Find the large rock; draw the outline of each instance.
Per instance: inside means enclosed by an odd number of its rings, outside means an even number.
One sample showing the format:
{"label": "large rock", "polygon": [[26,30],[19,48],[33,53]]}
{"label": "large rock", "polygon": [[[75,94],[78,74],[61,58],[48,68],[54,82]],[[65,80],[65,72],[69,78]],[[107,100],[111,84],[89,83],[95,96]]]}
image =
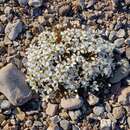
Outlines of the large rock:
{"label": "large rock", "polygon": [[80,98],[70,98],[68,99],[61,99],[61,107],[68,110],[72,110],[80,108],[83,104],[83,100]]}
{"label": "large rock", "polygon": [[4,94],[10,102],[14,105],[22,105],[27,102],[27,101],[31,99],[31,91],[28,87],[25,81],[25,77],[23,73],[19,70],[18,70],[16,66],[11,63],[10,63],[0,70],[0,92]]}
{"label": "large rock", "polygon": [[114,84],[115,83],[117,83],[123,79],[128,76],[129,72],[129,64],[128,60],[124,59],[122,59],[121,64],[121,65],[114,73],[113,77],[111,79],[110,77],[110,82]]}

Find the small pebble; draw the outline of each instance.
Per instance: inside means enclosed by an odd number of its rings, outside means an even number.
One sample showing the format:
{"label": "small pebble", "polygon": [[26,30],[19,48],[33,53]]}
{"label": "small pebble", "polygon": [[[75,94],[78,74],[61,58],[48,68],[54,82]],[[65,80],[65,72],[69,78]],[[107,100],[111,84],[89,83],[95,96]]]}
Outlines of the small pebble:
{"label": "small pebble", "polygon": [[25,123],[25,124],[27,127],[31,127],[33,123],[32,120],[27,120]]}
{"label": "small pebble", "polygon": [[80,110],[75,110],[77,111],[69,111],[69,115],[72,121],[77,121],[82,115],[82,114]]}
{"label": "small pebble", "polygon": [[93,113],[97,115],[98,116],[99,116],[103,115],[104,111],[105,111],[103,106],[95,106],[93,109]]}
{"label": "small pebble", "polygon": [[70,98],[68,99],[61,99],[61,107],[68,110],[72,110],[80,108],[83,104],[83,100],[80,98]]}
{"label": "small pebble", "polygon": [[125,39],[123,38],[118,38],[120,39],[116,39],[114,42],[114,43],[116,46],[117,47],[122,47],[125,41]]}
{"label": "small pebble", "polygon": [[71,127],[71,125],[69,121],[67,120],[61,120],[60,122],[60,126],[65,130],[69,130]]}
{"label": "small pebble", "polygon": [[100,122],[100,126],[101,130],[111,130],[112,124],[111,120],[109,119],[102,119]]}
{"label": "small pebble", "polygon": [[59,14],[62,16],[67,16],[70,12],[71,8],[70,5],[66,5],[59,8]]}
{"label": "small pebble", "polygon": [[109,39],[110,41],[114,41],[116,38],[116,32],[115,31],[111,31],[109,35]]}
{"label": "small pebble", "polygon": [[89,94],[87,101],[88,101],[89,105],[95,105],[99,102],[99,98],[96,96],[92,94]]}
{"label": "small pebble", "polygon": [[56,114],[58,107],[58,106],[59,105],[55,104],[48,103],[46,111],[46,114],[50,116],[54,116]]}
{"label": "small pebble", "polygon": [[113,108],[113,112],[112,112],[115,119],[121,119],[119,118],[123,117],[124,113],[124,109],[120,106],[121,107],[115,107]]}
{"label": "small pebble", "polygon": [[59,123],[61,119],[60,118],[58,115],[56,115],[50,118],[50,119],[53,124],[55,124]]}
{"label": "small pebble", "polygon": [[29,7],[30,6],[37,8],[41,6],[42,6],[43,2],[42,0],[29,0],[28,5],[29,3]]}
{"label": "small pebble", "polygon": [[1,106],[1,109],[9,109],[11,105],[9,101],[7,100],[3,100],[0,106]]}
{"label": "small pebble", "polygon": [[60,130],[59,126],[55,125],[51,125],[53,126],[50,126],[46,129],[49,130]]}
{"label": "small pebble", "polygon": [[125,37],[125,33],[126,34],[124,29],[120,29],[117,33],[116,36],[120,38],[121,38]]}

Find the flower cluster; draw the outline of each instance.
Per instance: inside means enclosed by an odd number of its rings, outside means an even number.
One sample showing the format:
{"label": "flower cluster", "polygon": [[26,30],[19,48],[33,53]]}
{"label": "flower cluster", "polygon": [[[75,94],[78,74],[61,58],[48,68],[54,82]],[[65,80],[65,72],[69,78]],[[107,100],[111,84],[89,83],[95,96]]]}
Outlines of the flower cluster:
{"label": "flower cluster", "polygon": [[115,45],[105,40],[99,35],[98,36],[93,32],[91,30],[87,30],[77,29],[73,28],[75,29],[68,29],[64,31],[59,32],[59,33],[47,31],[42,32],[38,37],[38,39],[37,43],[35,43],[31,44],[27,51],[27,58],[28,60],[26,65],[27,67],[27,80],[31,86],[35,89],[42,86],[44,91],[45,92],[50,93],[51,91],[55,91],[60,88],[63,87],[64,89],[74,91],[80,88],[84,88],[89,90],[92,91],[98,91],[105,85],[104,81],[110,77],[114,69],[116,64],[114,58],[113,50],[115,47]]}

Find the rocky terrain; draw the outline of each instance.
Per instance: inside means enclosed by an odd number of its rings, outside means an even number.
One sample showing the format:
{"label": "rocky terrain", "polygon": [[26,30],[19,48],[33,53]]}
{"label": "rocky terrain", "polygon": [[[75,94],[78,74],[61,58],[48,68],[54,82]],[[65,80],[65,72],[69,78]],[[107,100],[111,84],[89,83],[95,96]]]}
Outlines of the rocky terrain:
{"label": "rocky terrain", "polygon": [[[0,0],[0,93],[0,129],[3,130],[130,130],[130,67],[129,63],[130,57],[130,0],[54,0]],[[120,54],[124,56],[127,60],[122,67],[117,70],[113,79],[111,79],[112,83],[111,89],[106,89],[103,94],[95,93],[80,94],[75,97],[72,97],[65,99],[62,94],[52,94],[51,100],[47,101],[42,98],[41,93],[31,90],[31,86],[26,83],[25,79],[27,71],[25,64],[27,59],[26,52],[30,44],[36,40],[39,34],[47,29],[52,31],[57,29],[61,30],[69,27],[84,28],[88,27],[97,32],[100,30],[100,35],[105,39],[120,46]]]}

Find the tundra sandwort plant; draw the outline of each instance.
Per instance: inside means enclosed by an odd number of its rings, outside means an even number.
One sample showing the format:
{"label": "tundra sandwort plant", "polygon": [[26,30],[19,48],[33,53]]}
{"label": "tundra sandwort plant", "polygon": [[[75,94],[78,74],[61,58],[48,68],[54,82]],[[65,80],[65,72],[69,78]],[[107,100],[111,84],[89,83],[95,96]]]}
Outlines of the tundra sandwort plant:
{"label": "tundra sandwort plant", "polygon": [[116,46],[112,43],[105,40],[99,35],[97,36],[94,32],[90,30],[86,30],[78,29],[72,28],[74,29],[68,29],[64,31],[59,32],[59,34],[49,31],[45,31],[40,34],[36,43],[31,44],[27,51],[27,65],[26,63],[27,69],[27,80],[32,87],[36,90],[40,87],[43,87],[43,91],[48,94],[52,91],[56,91],[58,89],[63,87],[64,89],[74,91],[82,88],[86,89],[90,91],[99,91],[101,87],[107,86],[105,81],[110,78],[115,68],[116,64],[113,51]]}

